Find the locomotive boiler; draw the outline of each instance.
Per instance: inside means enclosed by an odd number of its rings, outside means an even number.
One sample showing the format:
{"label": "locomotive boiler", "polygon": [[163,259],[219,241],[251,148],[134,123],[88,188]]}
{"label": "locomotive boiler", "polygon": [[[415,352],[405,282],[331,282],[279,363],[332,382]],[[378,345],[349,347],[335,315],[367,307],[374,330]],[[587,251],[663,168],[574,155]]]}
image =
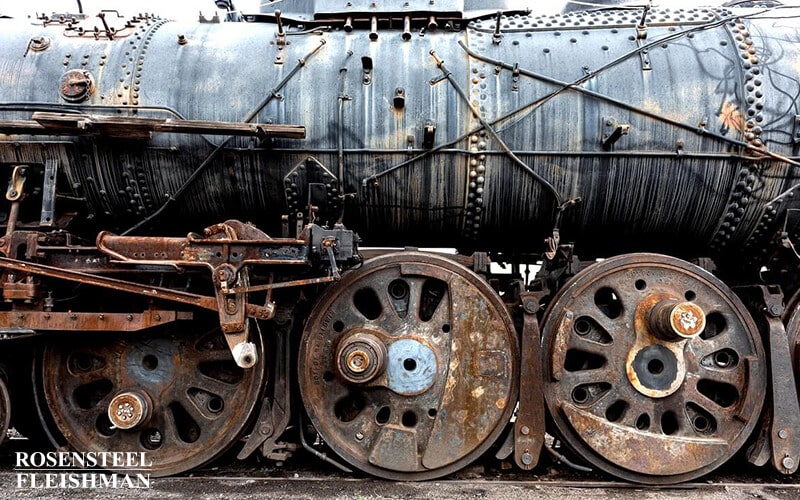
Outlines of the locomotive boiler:
{"label": "locomotive boiler", "polygon": [[[146,451],[158,476],[196,469],[236,446],[241,459],[257,453],[280,463],[302,452],[384,478],[417,481],[446,475],[485,455],[528,470],[537,466],[547,431],[556,437],[561,461],[577,460],[631,481],[658,484],[690,480],[713,470],[745,448],[748,462],[793,474],[800,463],[800,414],[794,371],[800,321],[796,297],[800,123],[800,52],[797,10],[772,2],[740,2],[728,7],[683,9],[611,6],[541,16],[499,0],[404,2],[266,1],[262,12],[181,24],[149,14],[54,14],[23,22],[0,18],[0,172],[7,185],[1,253],[3,368],[0,421],[47,442],[81,451]],[[454,247],[456,254],[421,251],[420,247]]]}

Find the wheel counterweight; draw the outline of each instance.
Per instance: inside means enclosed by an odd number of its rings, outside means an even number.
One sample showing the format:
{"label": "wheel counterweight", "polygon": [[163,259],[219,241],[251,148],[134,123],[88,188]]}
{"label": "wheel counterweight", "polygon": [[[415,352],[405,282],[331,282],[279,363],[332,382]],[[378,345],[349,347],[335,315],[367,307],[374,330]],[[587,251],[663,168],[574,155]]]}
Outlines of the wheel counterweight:
{"label": "wheel counterweight", "polygon": [[304,405],[316,429],[328,445],[350,464],[371,474],[390,479],[417,480],[435,478],[457,470],[481,455],[498,437],[510,419],[517,397],[519,348],[511,319],[498,295],[477,275],[445,258],[422,253],[406,252],[373,259],[349,274],[320,298],[304,330],[299,356],[299,382]]}
{"label": "wheel counterweight", "polygon": [[42,356],[42,385],[45,398],[56,425],[67,441],[78,452],[143,452],[152,466],[147,472],[153,476],[173,475],[193,469],[210,461],[232,446],[240,437],[259,398],[264,382],[263,360],[252,369],[242,369],[236,366],[219,328],[210,329],[196,320],[169,331],[161,330],[148,334],[69,339],[47,345]]}
{"label": "wheel counterweight", "polygon": [[702,269],[678,259],[654,254],[632,254],[612,258],[593,265],[576,275],[556,297],[545,316],[543,334],[545,361],[545,399],[558,433],[573,450],[597,467],[621,478],[642,483],[667,484],[697,478],[722,464],[737,452],[758,422],[766,387],[766,361],[757,328],[740,300],[720,281]]}

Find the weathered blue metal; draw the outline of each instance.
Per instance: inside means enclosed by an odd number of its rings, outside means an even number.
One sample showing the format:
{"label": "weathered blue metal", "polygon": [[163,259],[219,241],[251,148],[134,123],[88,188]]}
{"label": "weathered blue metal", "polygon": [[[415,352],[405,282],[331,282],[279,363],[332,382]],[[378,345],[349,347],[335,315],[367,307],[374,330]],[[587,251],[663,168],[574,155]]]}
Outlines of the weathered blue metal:
{"label": "weathered blue metal", "polygon": [[[56,23],[23,27],[4,20],[2,66],[9,83],[0,89],[3,120],[25,120],[33,110],[81,112],[104,115],[239,122],[255,112],[253,122],[306,125],[306,139],[232,139],[205,167],[169,213],[182,230],[224,213],[251,219],[273,230],[280,215],[306,208],[309,195],[322,205],[318,217],[333,221],[344,204],[344,220],[372,244],[410,244],[526,250],[531,240],[518,238],[520,227],[537,242],[555,226],[557,192],[560,202],[582,200],[562,212],[560,233],[594,255],[643,248],[690,254],[740,247],[755,236],[764,236],[780,217],[768,202],[794,184],[794,167],[777,156],[793,154],[795,122],[791,92],[780,89],[795,80],[796,47],[779,41],[795,33],[794,26],[771,26],[754,11],[703,10],[651,11],[617,9],[549,16],[503,15],[498,35],[495,16],[431,31],[414,20],[411,39],[404,41],[398,26],[380,26],[377,41],[362,31],[347,32],[334,22],[305,31],[285,17],[283,35],[274,23],[180,24],[150,17],[134,19],[110,37]],[[154,133],[150,141],[60,139],[13,148],[24,136],[8,136],[0,149],[3,161],[43,164],[49,155],[60,159],[58,189],[89,201],[78,216],[119,230],[154,212],[177,192],[223,139]],[[287,176],[308,160],[327,172],[317,180],[326,188],[319,193]],[[90,78],[88,94],[75,99],[61,89],[64,74]],[[430,50],[445,63],[451,82],[444,79]],[[397,88],[403,91],[402,107],[395,104]],[[176,224],[160,219],[159,231]],[[531,171],[553,186],[549,190]]]}

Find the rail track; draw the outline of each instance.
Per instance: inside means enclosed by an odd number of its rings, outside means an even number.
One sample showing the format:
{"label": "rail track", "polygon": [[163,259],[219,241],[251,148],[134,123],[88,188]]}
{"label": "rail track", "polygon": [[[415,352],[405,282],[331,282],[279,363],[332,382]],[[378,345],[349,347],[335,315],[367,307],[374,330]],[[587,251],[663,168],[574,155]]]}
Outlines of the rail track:
{"label": "rail track", "polygon": [[121,498],[178,498],[191,497],[197,499],[228,498],[233,500],[259,498],[282,499],[387,499],[391,498],[448,499],[482,498],[493,499],[539,498],[564,500],[593,498],[680,499],[718,500],[733,498],[800,499],[800,483],[794,477],[782,475],[768,469],[749,466],[742,460],[736,460],[707,476],[704,480],[659,487],[647,486],[615,480],[602,473],[578,471],[547,461],[532,471],[502,470],[478,463],[444,478],[428,482],[396,482],[343,473],[309,456],[303,456],[280,467],[255,458],[245,461],[236,461],[228,457],[185,475],[152,479],[149,488],[108,490],[97,488],[63,488],[19,487],[15,462],[16,453],[35,451],[27,439],[11,439],[0,455],[0,490],[3,498],[76,498],[91,500],[110,497]]}

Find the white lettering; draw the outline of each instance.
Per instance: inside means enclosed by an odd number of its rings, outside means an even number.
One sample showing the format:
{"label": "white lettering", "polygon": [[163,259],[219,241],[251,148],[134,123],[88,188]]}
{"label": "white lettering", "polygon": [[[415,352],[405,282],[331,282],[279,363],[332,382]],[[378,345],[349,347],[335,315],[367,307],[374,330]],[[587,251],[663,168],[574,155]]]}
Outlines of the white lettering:
{"label": "white lettering", "polygon": [[29,461],[29,457],[27,452],[16,452],[16,466],[14,466],[18,468],[25,467],[30,467]]}

